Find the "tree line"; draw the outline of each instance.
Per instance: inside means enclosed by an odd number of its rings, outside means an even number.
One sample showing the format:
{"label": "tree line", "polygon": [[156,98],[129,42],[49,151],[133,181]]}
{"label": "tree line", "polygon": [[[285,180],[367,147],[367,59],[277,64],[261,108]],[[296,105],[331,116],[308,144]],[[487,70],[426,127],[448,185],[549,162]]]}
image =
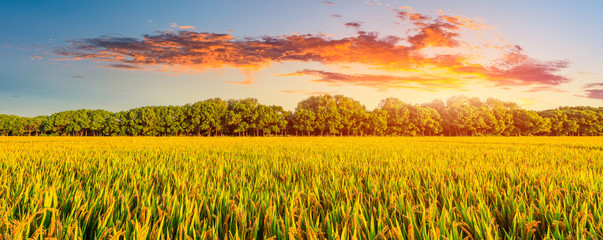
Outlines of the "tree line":
{"label": "tree line", "polygon": [[131,109],[127,111],[111,112],[104,110],[78,110],[58,112],[49,116],[23,117],[12,115],[0,114],[0,135],[11,136],[53,135],[86,136],[275,136],[468,136],[603,136],[603,107],[562,107],[555,109],[540,111],[525,110],[515,103],[490,98],[484,101],[463,96],[455,96],[443,101],[438,99],[422,104],[408,104],[396,98],[389,98],[382,100],[377,108],[371,111],[354,99],[340,95],[323,95],[310,97],[299,102],[294,111],[288,111],[279,106],[261,104],[254,98],[224,100],[215,98],[181,106],[150,106]]}

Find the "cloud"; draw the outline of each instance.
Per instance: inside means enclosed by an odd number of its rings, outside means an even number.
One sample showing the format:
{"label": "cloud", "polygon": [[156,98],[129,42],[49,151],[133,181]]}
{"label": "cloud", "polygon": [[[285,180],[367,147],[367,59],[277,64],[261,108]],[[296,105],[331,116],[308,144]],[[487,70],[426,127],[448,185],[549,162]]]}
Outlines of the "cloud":
{"label": "cloud", "polygon": [[120,64],[109,64],[111,65],[106,65],[102,67],[115,68],[119,69],[134,70],[141,70],[145,69],[144,67],[134,66],[136,65]]}
{"label": "cloud", "polygon": [[72,43],[71,47],[57,50],[58,54],[67,57],[142,65],[159,64],[192,66],[204,68],[210,68],[227,66],[234,67],[261,67],[273,62],[283,62],[287,61],[331,63],[363,63],[369,65],[391,65],[396,61],[395,65],[402,67],[408,67],[412,48],[395,44],[400,40],[394,37],[388,37],[380,39],[376,33],[359,32],[357,36],[339,39],[331,39],[322,35],[290,35],[271,37],[236,39],[228,34],[203,33],[188,31],[181,31],[177,33],[166,32],[155,35],[145,35],[143,40],[137,40],[132,38],[106,37],[87,39]]}
{"label": "cloud", "polygon": [[343,16],[340,14],[333,14],[331,15],[329,16],[331,17],[336,18],[340,18]]}
{"label": "cloud", "polygon": [[247,68],[243,68],[245,69],[239,69],[241,72],[242,73],[246,76],[246,80],[238,82],[236,81],[226,81],[229,83],[244,85],[250,85],[254,83],[254,78],[251,73],[251,69]]}
{"label": "cloud", "polygon": [[327,4],[328,5],[333,6],[336,4],[330,1],[322,1],[323,4]]}
{"label": "cloud", "polygon": [[184,29],[195,29],[195,27],[193,26],[179,26],[178,24],[174,23],[173,23],[169,26],[173,28]]}
{"label": "cloud", "polygon": [[[430,90],[437,88],[461,88],[470,82],[480,82],[491,87],[533,86],[534,91],[550,91],[538,86],[556,86],[571,81],[558,73],[570,65],[567,60],[542,61],[529,57],[521,47],[503,42],[503,45],[489,45],[488,50],[496,51],[498,56],[495,60],[479,61],[479,47],[462,38],[466,32],[482,31],[490,27],[477,20],[443,13],[433,16],[417,13],[408,8],[395,11],[397,18],[411,25],[406,35],[384,36],[377,32],[357,31],[351,36],[336,38],[326,34],[292,34],[286,35],[237,38],[229,34],[189,31],[170,31],[144,35],[140,38],[115,37],[105,36],[71,41],[69,46],[57,49],[56,53],[65,59],[78,60],[86,59],[111,63],[109,67],[124,69],[155,69],[148,66],[159,66],[170,69],[203,71],[210,68],[235,67],[248,77],[243,81],[230,83],[249,85],[254,82],[251,72],[280,62],[312,62],[327,65],[347,65],[352,64],[382,71],[382,75],[346,75],[302,69],[295,74],[318,76],[317,82],[369,86],[381,89],[392,87],[420,87]],[[357,29],[362,25],[358,22],[348,22],[346,26]],[[398,76],[408,72],[415,72],[413,76]],[[172,27],[183,27],[172,23]]]}
{"label": "cloud", "polygon": [[476,20],[462,16],[446,15],[444,12],[440,11],[441,18],[446,22],[452,24],[456,26],[465,28],[476,31],[481,31],[492,28],[491,27],[491,26],[482,23]]}
{"label": "cloud", "polygon": [[361,22],[349,22],[345,23],[345,26],[351,28],[355,28],[357,29],[361,27]]}
{"label": "cloud", "polygon": [[595,99],[603,100],[603,89],[589,89],[584,91],[588,94],[584,97]]}
{"label": "cloud", "polygon": [[279,91],[277,92],[288,93],[303,93],[306,91],[304,90],[281,90],[283,91]]}
{"label": "cloud", "polygon": [[434,20],[430,17],[426,15],[401,11],[397,11],[398,16],[402,21],[407,21],[416,26],[419,27],[419,33],[409,37],[408,41],[413,45],[420,49],[428,47],[455,47],[459,46],[460,41],[456,38],[460,37],[458,30],[460,25],[442,20],[446,16],[440,16]]}
{"label": "cloud", "polygon": [[422,23],[420,22],[426,21],[431,19],[432,18],[426,15],[413,13],[406,11],[398,10],[400,11],[396,11],[397,13],[397,17],[404,21],[411,21],[411,23],[417,25],[421,25]]}
{"label": "cloud", "polygon": [[503,58],[497,62],[497,66],[491,68],[491,76],[501,80],[501,85],[510,81],[517,85],[527,85],[536,84],[557,85],[571,81],[569,78],[557,74],[555,73],[570,66],[568,60],[546,61],[537,61],[524,54],[522,48],[518,46],[514,46],[511,50],[507,52]]}
{"label": "cloud", "polygon": [[27,51],[28,52],[32,50],[29,49],[24,47],[18,46],[13,45],[5,43],[2,43],[1,46],[5,48],[11,49],[15,49],[23,51]]}
{"label": "cloud", "polygon": [[412,76],[373,75],[367,74],[347,74],[325,71],[305,69],[294,72],[296,73],[285,74],[285,76],[301,76],[308,75],[316,77],[312,82],[325,83],[333,86],[350,85],[363,86],[376,88],[382,91],[392,88],[398,88],[421,89],[428,90],[436,88],[445,89],[460,89],[460,83],[465,80],[451,78],[427,76],[416,75]]}
{"label": "cloud", "polygon": [[554,87],[548,86],[535,86],[537,87],[533,87],[526,91],[523,92],[539,92],[543,91],[556,92],[560,93],[563,92],[567,92],[566,90],[562,90]]}
{"label": "cloud", "polygon": [[72,78],[76,78],[80,79],[85,78],[85,76],[77,75],[73,76],[70,77]]}
{"label": "cloud", "polygon": [[583,89],[584,88],[590,88],[599,87],[603,87],[603,83],[592,83],[584,85]]}
{"label": "cloud", "polygon": [[603,87],[603,83],[589,83],[591,84],[587,84],[582,87],[588,90],[585,90],[586,95],[576,95],[578,96],[595,99],[603,100],[603,89],[587,89],[590,88]]}

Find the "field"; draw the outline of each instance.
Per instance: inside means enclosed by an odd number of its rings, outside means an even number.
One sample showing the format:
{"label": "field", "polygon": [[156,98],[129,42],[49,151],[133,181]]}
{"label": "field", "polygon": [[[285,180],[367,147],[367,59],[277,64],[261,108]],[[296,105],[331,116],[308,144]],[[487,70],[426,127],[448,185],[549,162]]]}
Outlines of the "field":
{"label": "field", "polygon": [[394,138],[386,137],[226,138],[36,137],[0,137],[0,239],[44,238],[71,239],[402,239],[603,239],[603,137],[540,137]]}

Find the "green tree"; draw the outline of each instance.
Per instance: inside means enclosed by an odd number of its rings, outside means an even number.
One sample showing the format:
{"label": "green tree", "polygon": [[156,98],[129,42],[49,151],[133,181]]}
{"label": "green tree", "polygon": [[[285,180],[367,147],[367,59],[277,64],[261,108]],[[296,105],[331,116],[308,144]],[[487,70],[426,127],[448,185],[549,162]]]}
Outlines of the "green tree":
{"label": "green tree", "polygon": [[374,135],[382,136],[386,134],[388,126],[388,112],[384,110],[378,109],[376,109],[369,113],[369,123],[366,128],[368,128],[366,130],[369,134]]}
{"label": "green tree", "polygon": [[411,135],[414,130],[416,132],[414,124],[411,123],[410,118],[410,114],[409,105],[396,98],[388,98],[381,101],[378,108],[381,110],[386,111],[388,116],[387,125],[387,134],[397,136]]}
{"label": "green tree", "polygon": [[313,111],[304,109],[299,109],[294,112],[293,117],[293,126],[296,131],[299,131],[303,133],[304,133],[305,131],[306,135],[310,136],[313,131],[315,130],[316,120],[315,114]]}
{"label": "green tree", "polygon": [[551,124],[549,119],[548,121],[541,117],[535,112],[522,109],[513,109],[513,115],[515,131],[514,130],[515,135],[522,135],[527,136],[546,133],[550,132]]}

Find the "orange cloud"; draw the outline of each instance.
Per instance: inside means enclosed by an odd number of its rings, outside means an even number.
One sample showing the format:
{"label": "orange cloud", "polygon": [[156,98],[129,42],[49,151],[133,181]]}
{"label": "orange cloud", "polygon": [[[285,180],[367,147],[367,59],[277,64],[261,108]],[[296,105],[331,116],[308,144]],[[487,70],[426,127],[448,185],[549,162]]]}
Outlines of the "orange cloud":
{"label": "orange cloud", "polygon": [[247,68],[241,69],[242,68],[238,69],[246,76],[246,80],[240,82],[234,81],[226,81],[229,83],[244,85],[250,85],[254,83],[254,78],[251,73],[251,69]]}
{"label": "orange cloud", "polygon": [[440,11],[440,18],[447,22],[455,25],[461,27],[469,29],[475,31],[481,31],[492,28],[488,25],[480,22],[480,21],[463,16],[453,15],[448,15],[446,14],[442,11]]}
{"label": "orange cloud", "polygon": [[447,16],[445,15],[441,17],[447,22],[458,26],[459,26],[467,28],[473,30],[477,31],[482,30],[486,28],[488,28],[488,26],[483,24],[478,23],[471,19],[465,18],[458,16]]}
{"label": "orange cloud", "polygon": [[174,23],[173,23],[169,26],[173,28],[184,29],[195,29],[195,27],[193,26],[179,26],[178,24]]}
{"label": "orange cloud", "polygon": [[426,90],[439,88],[440,89],[460,89],[460,87],[465,80],[457,78],[448,78],[440,76],[420,76],[422,75],[411,76],[372,75],[366,74],[353,75],[324,71],[304,69],[293,73],[283,75],[286,76],[299,76],[308,75],[318,77],[311,81],[329,84],[334,86],[347,85],[351,85],[373,87],[383,91],[392,88],[402,88],[421,89]]}
{"label": "orange cloud", "polygon": [[413,24],[417,24],[421,22],[422,21],[426,21],[431,19],[431,18],[427,16],[422,14],[418,14],[405,11],[397,11],[398,17],[403,20],[408,20],[412,21]]}
{"label": "orange cloud", "polygon": [[[201,71],[210,68],[235,67],[248,77],[245,81],[231,83],[248,85],[255,83],[251,71],[266,67],[275,62],[312,62],[341,65],[350,64],[362,65],[372,69],[379,69],[389,74],[375,75],[351,75],[311,70],[302,70],[294,73],[300,75],[312,75],[319,78],[314,81],[330,84],[347,84],[374,87],[381,89],[402,87],[431,89],[438,88],[462,88],[464,84],[477,81],[496,87],[521,86],[553,86],[571,81],[557,72],[569,66],[568,61],[538,61],[528,56],[522,48],[503,42],[504,46],[494,45],[488,48],[500,52],[500,57],[496,61],[485,63],[476,61],[472,51],[461,51],[470,43],[462,39],[464,31],[480,31],[489,27],[476,20],[442,13],[437,16],[431,16],[396,9],[396,17],[410,24],[412,28],[409,34],[401,36],[382,36],[376,32],[357,31],[353,36],[337,38],[324,34],[294,34],[279,36],[267,36],[255,38],[236,38],[229,34],[222,34],[190,31],[168,32],[144,35],[142,39],[115,37],[100,37],[73,41],[70,46],[55,51],[67,59],[88,59],[112,63],[109,67],[128,69],[142,69],[154,64],[183,71],[188,68]],[[349,22],[344,25],[357,29],[361,26],[359,22]],[[414,76],[397,76],[401,72],[416,72]],[[474,47],[474,52],[486,44]],[[533,88],[537,91],[551,89]],[[183,27],[172,23],[172,27]]]}

